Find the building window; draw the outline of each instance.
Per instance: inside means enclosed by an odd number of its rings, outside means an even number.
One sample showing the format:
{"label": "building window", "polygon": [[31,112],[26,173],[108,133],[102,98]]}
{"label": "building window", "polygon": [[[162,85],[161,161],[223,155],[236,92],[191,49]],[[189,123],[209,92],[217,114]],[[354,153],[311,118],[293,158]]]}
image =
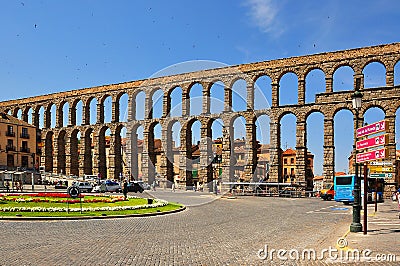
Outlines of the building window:
{"label": "building window", "polygon": [[21,159],[21,166],[26,168],[28,167],[28,163],[29,157],[27,156],[22,156]]}
{"label": "building window", "polygon": [[29,153],[30,151],[30,149],[28,147],[28,142],[26,141],[22,141],[22,143],[21,152],[25,152]]}
{"label": "building window", "polygon": [[12,139],[8,139],[7,142],[6,151],[15,151],[15,147],[14,146],[13,141]]}
{"label": "building window", "polygon": [[28,129],[29,128],[22,128],[21,138],[24,138],[28,139],[29,138]]}
{"label": "building window", "polygon": [[284,162],[284,164],[287,165],[287,159],[285,157]]}
{"label": "building window", "polygon": [[13,129],[13,126],[9,125],[8,125],[7,129],[6,136],[13,137],[15,137],[15,133]]}
{"label": "building window", "polygon": [[12,154],[7,154],[7,167],[13,168],[14,166],[14,155]]}
{"label": "building window", "polygon": [[294,164],[294,158],[291,158],[291,164]]}

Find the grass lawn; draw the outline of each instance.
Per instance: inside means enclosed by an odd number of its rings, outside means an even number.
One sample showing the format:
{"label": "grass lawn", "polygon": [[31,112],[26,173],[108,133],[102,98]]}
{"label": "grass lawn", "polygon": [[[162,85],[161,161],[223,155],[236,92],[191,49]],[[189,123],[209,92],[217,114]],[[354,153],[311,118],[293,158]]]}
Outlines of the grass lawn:
{"label": "grass lawn", "polygon": [[[99,216],[128,215],[152,213],[165,212],[176,210],[182,207],[182,204],[170,203],[164,206],[154,207],[147,207],[131,210],[116,210],[82,211],[67,212],[67,207],[76,209],[81,207],[79,199],[75,199],[76,203],[71,203],[67,204],[65,200],[74,200],[70,198],[54,197],[34,197],[26,195],[6,196],[0,196],[0,209],[7,207],[23,207],[30,208],[34,207],[51,208],[64,208],[65,211],[48,212],[44,211],[4,211],[0,210],[0,217],[63,217]],[[121,200],[121,197],[85,196],[82,200],[82,208],[116,207],[121,206],[147,206],[147,199],[141,198],[130,198],[127,200]],[[102,202],[105,201],[109,201],[111,200],[115,202]],[[33,200],[38,201],[38,202],[31,201]]]}

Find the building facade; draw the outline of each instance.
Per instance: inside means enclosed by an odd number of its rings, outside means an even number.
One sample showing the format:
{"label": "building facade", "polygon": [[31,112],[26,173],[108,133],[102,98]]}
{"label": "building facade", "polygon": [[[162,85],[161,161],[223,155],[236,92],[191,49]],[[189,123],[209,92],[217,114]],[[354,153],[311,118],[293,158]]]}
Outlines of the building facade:
{"label": "building facade", "polygon": [[35,126],[4,113],[0,113],[0,167],[2,170],[33,169],[38,169],[37,152],[37,130]]}

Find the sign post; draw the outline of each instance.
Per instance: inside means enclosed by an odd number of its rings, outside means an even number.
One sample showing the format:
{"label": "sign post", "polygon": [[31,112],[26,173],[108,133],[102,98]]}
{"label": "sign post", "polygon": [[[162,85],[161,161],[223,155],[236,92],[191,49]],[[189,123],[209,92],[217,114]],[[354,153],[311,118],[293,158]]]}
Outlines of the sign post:
{"label": "sign post", "polygon": [[[356,163],[364,163],[364,196],[363,200],[364,210],[364,220],[363,233],[367,235],[367,214],[368,184],[368,162],[374,163],[376,160],[380,160],[387,158],[388,152],[384,145],[389,143],[388,134],[384,134],[388,129],[388,121],[382,120],[366,126],[356,129],[356,138],[366,137],[372,134],[381,134],[376,136],[357,141],[356,144],[356,150],[362,150],[366,149],[368,150],[361,153],[357,153],[355,157]],[[385,172],[392,172],[393,170],[392,164],[388,162],[383,162],[379,165],[379,161],[374,166],[370,168],[371,173],[371,177],[379,178],[383,177],[386,178]],[[375,192],[375,213],[377,210],[377,181],[376,179]]]}

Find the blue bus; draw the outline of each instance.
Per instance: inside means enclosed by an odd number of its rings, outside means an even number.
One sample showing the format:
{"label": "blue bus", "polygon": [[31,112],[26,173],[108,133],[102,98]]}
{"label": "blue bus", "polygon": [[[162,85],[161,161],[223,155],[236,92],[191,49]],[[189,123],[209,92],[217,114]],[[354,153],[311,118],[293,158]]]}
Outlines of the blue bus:
{"label": "blue bus", "polygon": [[335,201],[340,202],[347,204],[354,202],[354,195],[353,193],[355,181],[355,175],[345,175],[341,176],[335,176],[334,181],[334,185],[335,195],[334,197]]}
{"label": "blue bus", "polygon": [[[335,176],[334,181],[334,186],[335,194],[334,199],[338,202],[342,202],[346,204],[353,203],[354,201],[354,196],[353,192],[355,183],[355,175],[344,175],[342,176]],[[384,180],[383,178],[368,178],[368,192],[367,201],[368,203],[375,202],[375,191],[378,202],[383,202]],[[362,185],[360,189],[363,196],[363,180],[361,180]]]}

